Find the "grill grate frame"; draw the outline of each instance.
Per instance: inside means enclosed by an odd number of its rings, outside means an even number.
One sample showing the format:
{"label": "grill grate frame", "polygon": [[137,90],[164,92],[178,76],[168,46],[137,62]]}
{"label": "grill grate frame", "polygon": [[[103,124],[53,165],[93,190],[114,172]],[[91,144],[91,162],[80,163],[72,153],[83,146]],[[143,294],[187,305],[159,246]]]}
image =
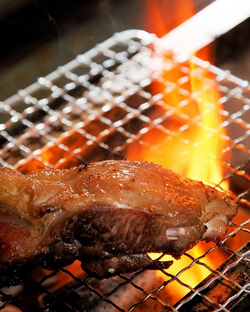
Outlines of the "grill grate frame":
{"label": "grill grate frame", "polygon": [[[165,51],[163,42],[155,36],[142,31],[132,30],[116,34],[105,42],[90,50],[46,77],[40,77],[36,83],[3,102],[0,102],[0,165],[11,167],[23,172],[27,172],[34,168],[48,166],[59,168],[74,166],[86,162],[112,158],[117,159],[126,158],[129,148],[149,149],[159,157],[165,157],[160,143],[150,144],[144,136],[153,130],[157,135],[179,138],[181,144],[186,144],[186,138],[181,135],[190,127],[201,124],[200,116],[196,115],[190,119],[185,110],[199,94],[190,94],[187,85],[189,68],[186,61],[177,60],[171,53]],[[250,282],[245,273],[249,268],[249,249],[244,247],[239,251],[232,248],[235,237],[242,240],[242,247],[247,241],[247,237],[250,233],[249,207],[250,103],[250,84],[200,59],[193,57],[192,61],[197,65],[198,71],[208,71],[212,77],[207,82],[208,86],[216,84],[220,92],[220,114],[224,120],[220,127],[227,129],[228,135],[224,137],[229,147],[222,151],[225,155],[229,152],[233,154],[230,161],[224,159],[221,163],[224,170],[224,179],[230,183],[230,194],[235,197],[240,205],[239,219],[221,243],[208,243],[200,257],[194,257],[189,251],[182,256],[189,259],[189,264],[180,269],[176,274],[162,271],[164,278],[155,276],[154,272],[140,272],[130,275],[120,275],[107,281],[99,281],[79,270],[75,273],[71,267],[52,272],[41,270],[32,273],[23,285],[0,291],[0,310],[15,305],[20,311],[103,311],[107,309],[111,311],[184,311],[192,305],[194,311],[201,309],[201,303],[193,303],[198,298],[204,306],[213,311],[230,311],[241,298],[248,297]],[[204,266],[209,272],[209,278],[193,289],[182,277],[191,267]],[[181,74],[177,82],[162,80],[157,67],[164,51],[167,71],[172,71],[177,67]],[[180,112],[165,100],[161,92],[155,92],[151,85],[159,83],[163,84],[167,97],[178,92],[180,106],[185,109]],[[205,258],[218,250],[224,253],[228,260],[216,270],[203,262]],[[175,284],[180,284],[187,294],[177,302],[172,302],[166,290]],[[224,299],[209,293],[210,285],[224,284]],[[67,284],[56,290],[51,286],[62,277],[67,280]],[[245,268],[239,270],[244,277],[233,279],[231,274],[239,265]],[[169,122],[186,122],[174,130],[168,129]],[[130,302],[125,293],[135,293]],[[217,187],[224,188],[221,182]]]}

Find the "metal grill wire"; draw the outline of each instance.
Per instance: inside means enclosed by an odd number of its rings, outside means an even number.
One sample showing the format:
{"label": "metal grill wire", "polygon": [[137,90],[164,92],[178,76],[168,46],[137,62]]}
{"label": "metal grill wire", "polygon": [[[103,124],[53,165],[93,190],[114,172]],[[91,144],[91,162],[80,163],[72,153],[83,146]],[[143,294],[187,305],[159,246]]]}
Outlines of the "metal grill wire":
{"label": "metal grill wire", "polygon": [[[11,167],[26,173],[35,168],[47,166],[58,168],[72,167],[81,163],[111,158],[116,159],[126,158],[131,147],[152,152],[158,157],[164,157],[161,144],[156,140],[155,144],[146,140],[147,134],[151,132],[160,137],[175,138],[186,144],[181,134],[192,125],[201,123],[199,116],[195,116],[191,119],[166,102],[161,92],[155,92],[152,86],[162,81],[157,65],[163,54],[166,62],[165,72],[177,69],[180,74],[178,81],[164,81],[165,94],[170,95],[175,91],[181,97],[180,105],[187,108],[194,97],[187,86],[189,69],[187,62],[178,60],[163,49],[161,41],[154,36],[141,31],[132,30],[116,34],[110,39],[72,61],[45,78],[39,78],[37,82],[25,90],[21,90],[11,98],[0,103],[0,161],[1,165]],[[152,271],[138,272],[131,275],[122,275],[101,281],[85,274],[76,262],[71,266],[53,272],[39,268],[34,271],[21,286],[0,289],[0,309],[18,311],[181,311],[192,311],[194,303],[205,307],[210,311],[229,311],[235,302],[249,293],[249,281],[248,277],[249,249],[242,247],[248,242],[250,232],[248,211],[249,207],[250,91],[249,83],[238,78],[198,58],[193,58],[198,69],[209,71],[213,86],[215,81],[221,95],[219,101],[221,105],[219,111],[224,120],[219,126],[226,129],[228,134],[224,138],[229,146],[222,151],[223,155],[231,154],[230,160],[221,160],[224,173],[223,181],[228,181],[230,185],[230,195],[235,197],[240,207],[239,212],[229,233],[221,243],[202,244],[202,253],[196,256],[189,252],[185,253],[186,264],[178,269],[175,274],[163,270],[160,275]],[[210,277],[196,287],[190,286],[186,275],[188,271],[200,267],[204,268]],[[207,264],[206,259],[216,258],[218,254],[223,254],[225,261],[218,269]],[[177,284],[185,296],[172,298],[171,291]],[[173,130],[168,128],[169,124],[178,120],[187,122]],[[228,295],[214,295],[213,289],[219,283],[218,292]],[[222,183],[217,186],[223,189]],[[239,279],[240,274],[245,276]]]}

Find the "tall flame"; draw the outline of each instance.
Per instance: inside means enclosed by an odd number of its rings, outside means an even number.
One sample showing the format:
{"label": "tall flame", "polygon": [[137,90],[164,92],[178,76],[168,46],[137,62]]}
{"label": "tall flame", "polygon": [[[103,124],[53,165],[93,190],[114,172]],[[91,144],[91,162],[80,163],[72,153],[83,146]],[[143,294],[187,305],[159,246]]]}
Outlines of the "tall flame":
{"label": "tall flame", "polygon": [[[226,139],[225,131],[222,126],[222,116],[220,115],[221,107],[219,100],[219,93],[214,80],[209,77],[209,72],[203,68],[202,70],[196,66],[193,62],[190,62],[190,81],[192,94],[196,94],[196,103],[200,115],[200,119],[196,129],[190,133],[189,143],[191,142],[188,159],[189,161],[186,176],[197,180],[201,180],[205,183],[213,186],[219,184],[222,180],[223,177],[222,168],[220,161],[223,155],[223,151],[227,144]],[[224,184],[220,186],[226,189],[228,187]]]}
{"label": "tall flame", "polygon": [[[133,146],[128,150],[128,159],[141,159],[157,163],[178,173],[183,176],[202,181],[207,184],[214,186],[218,185],[226,191],[227,186],[223,181],[223,175],[221,161],[227,142],[222,124],[221,105],[219,101],[219,94],[215,80],[211,76],[207,68],[203,68],[196,66],[194,62],[190,61],[187,64],[189,69],[186,78],[187,99],[183,99],[183,95],[178,93],[176,88],[169,92],[165,92],[167,83],[162,85],[165,89],[161,90],[163,96],[162,101],[171,105],[174,109],[173,113],[169,115],[170,122],[167,123],[168,130],[167,135],[157,138],[154,131],[148,131],[141,139],[145,144]],[[167,271],[168,274],[173,275],[180,274],[179,279],[191,287],[195,287],[200,282],[211,273],[204,265],[194,265],[187,270],[184,269],[190,266],[191,261],[189,257],[183,256],[180,260],[176,261]],[[200,243],[187,253],[194,259],[202,256],[202,261],[212,268],[217,268],[221,263],[225,261],[225,255],[211,259],[213,255],[203,256],[206,252],[214,244]],[[172,287],[166,288],[174,303],[182,297],[190,290],[186,287],[184,287],[178,282],[170,282]],[[181,66],[173,71],[162,72],[165,81],[175,82],[177,86],[182,76]],[[153,259],[158,258],[160,254],[149,254]],[[168,260],[173,259],[169,256],[164,256],[162,260]],[[168,114],[167,108],[164,114]],[[157,92],[160,91],[158,86]],[[176,284],[173,288],[172,284]]]}
{"label": "tall flame", "polygon": [[[157,130],[150,130],[141,137],[143,144],[131,145],[128,151],[128,159],[141,159],[157,163],[178,173],[183,176],[202,181],[207,184],[214,186],[219,186],[225,190],[228,188],[226,182],[222,182],[223,178],[222,165],[223,151],[227,145],[227,137],[222,126],[223,119],[221,103],[219,101],[220,96],[216,82],[208,69],[210,65],[207,61],[207,68],[198,66],[193,62],[195,55],[184,65],[172,66],[167,57],[159,75],[161,83],[152,84],[152,94],[162,93],[160,104],[165,110],[166,117],[164,126],[167,130],[164,136],[160,130],[157,138]],[[165,287],[173,303],[180,299],[189,291],[189,287],[195,287],[211,273],[204,265],[197,264],[191,261],[200,257],[201,261],[211,268],[216,268],[225,261],[227,256],[223,254],[214,257],[213,252],[205,254],[215,244],[211,243],[200,243],[173,264],[166,272],[170,282],[169,287]],[[158,22],[154,30],[158,35],[163,35],[164,21],[160,19],[161,13],[157,7],[157,1],[148,1],[148,8],[154,17],[151,21],[157,16]],[[187,8],[193,8],[191,1],[186,1]],[[160,254],[149,254],[153,259],[158,258]],[[171,256],[164,256],[162,260],[171,260]],[[204,49],[202,55],[209,55],[208,50]],[[179,1],[174,1],[177,8]],[[182,282],[189,285],[183,287]],[[192,15],[191,9],[187,14]],[[170,276],[176,277],[172,281]],[[181,282],[175,281],[177,277]],[[186,71],[184,76],[182,70]],[[163,274],[158,272],[155,274]]]}
{"label": "tall flame", "polygon": [[[158,163],[165,167],[169,168],[183,176],[202,181],[213,186],[220,184],[220,188],[227,189],[226,185],[221,183],[223,176],[221,161],[223,157],[223,152],[227,145],[227,137],[223,124],[222,105],[219,100],[220,96],[216,82],[207,68],[200,67],[190,60],[185,65],[188,72],[183,76],[183,65],[175,63],[176,66],[174,70],[163,71],[162,76],[165,82],[161,84],[162,90],[157,84],[157,91],[162,93],[161,107],[165,109],[163,113],[167,116],[164,121],[164,126],[167,130],[165,135],[156,136],[155,129],[150,130],[143,135],[142,140],[144,144],[132,146],[128,150],[128,159],[142,159]],[[185,78],[185,86],[179,82]],[[153,85],[152,93],[156,93]],[[173,84],[175,87],[168,87]],[[169,107],[173,108],[172,112]]]}

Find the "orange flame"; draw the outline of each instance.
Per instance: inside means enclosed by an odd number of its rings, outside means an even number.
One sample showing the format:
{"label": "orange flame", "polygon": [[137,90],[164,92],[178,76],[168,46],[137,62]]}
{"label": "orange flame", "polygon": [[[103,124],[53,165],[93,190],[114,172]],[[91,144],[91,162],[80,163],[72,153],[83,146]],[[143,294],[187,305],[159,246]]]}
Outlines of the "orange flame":
{"label": "orange flame", "polygon": [[[209,72],[207,68],[198,67],[194,62],[188,61],[185,65],[185,71],[189,71],[183,75],[183,71],[184,65],[172,62],[176,65],[174,69],[163,71],[161,77],[164,81],[161,86],[152,85],[152,94],[157,87],[157,92],[162,93],[162,99],[158,102],[164,110],[162,112],[163,116],[168,116],[154,129],[150,130],[143,135],[142,140],[145,144],[135,145],[128,149],[128,159],[142,159],[158,163],[165,167],[170,168],[181,175],[194,179],[201,180],[205,183],[215,186],[219,183],[221,188],[227,189],[226,185],[221,183],[223,175],[221,163],[223,156],[223,152],[227,144],[227,138],[223,125],[222,106],[219,100],[220,96],[216,82]],[[161,129],[164,128],[165,134]]]}
{"label": "orange flame", "polygon": [[[166,108],[164,114],[169,116],[165,124],[167,128],[166,134],[157,138],[155,130],[149,131],[142,137],[143,144],[132,146],[128,151],[128,159],[141,159],[157,163],[178,173],[183,176],[202,181],[207,184],[214,186],[218,185],[225,190],[228,188],[225,182],[221,183],[223,176],[221,161],[227,141],[225,131],[221,125],[223,120],[220,113],[222,109],[219,99],[219,94],[215,80],[211,76],[207,68],[202,68],[197,66],[190,60],[186,65],[186,78],[184,79],[182,65],[177,65],[174,70],[163,71],[162,76],[164,78],[163,91],[157,85],[157,92],[162,92],[163,96],[161,105]],[[186,284],[187,280],[189,286],[194,287],[211,273],[205,266],[196,264],[187,270],[185,268],[190,266],[192,259],[186,256],[182,256],[180,260],[176,261],[167,271],[168,274],[173,275],[180,274],[179,279]],[[202,256],[202,261],[211,268],[217,268],[221,263],[225,261],[225,255],[212,259],[210,254],[203,258],[204,253],[214,244],[200,243],[187,253],[194,259]],[[166,288],[174,303],[185,295],[190,290],[177,281],[169,283],[172,285]],[[160,254],[149,254],[153,259],[158,258]],[[166,103],[175,109],[171,112],[167,109]],[[164,256],[162,260],[174,260],[169,256]],[[185,99],[178,88],[183,89]],[[180,80],[185,81],[185,90],[183,84],[180,84]]]}
{"label": "orange flame", "polygon": [[[223,158],[223,151],[227,145],[227,137],[222,126],[223,119],[221,103],[219,101],[220,96],[216,82],[209,71],[209,62],[206,67],[199,67],[191,59],[183,64],[178,64],[174,59],[168,60],[169,54],[162,65],[162,71],[158,76],[158,82],[152,81],[152,94],[162,94],[162,99],[157,101],[164,110],[163,115],[168,116],[154,129],[149,131],[142,136],[140,142],[130,146],[128,152],[128,159],[141,159],[157,163],[178,173],[183,176],[202,181],[213,186],[218,186],[225,190],[229,189],[227,183],[222,181],[223,175],[221,162]],[[214,256],[213,252],[205,253],[215,244],[211,243],[200,243],[173,264],[170,268],[166,270],[170,283],[165,289],[171,298],[173,304],[183,297],[190,289],[179,281],[192,287],[196,286],[212,272],[204,266],[192,261],[200,257],[201,261],[211,268],[216,268],[226,260],[227,255],[221,254]],[[166,26],[164,33],[164,19],[160,18],[164,15],[157,6],[157,1],[148,1],[148,12],[154,17],[150,20],[154,26],[153,31],[160,37],[169,30]],[[181,22],[191,16],[194,11],[191,1],[185,1],[186,5],[189,9],[186,16],[182,15]],[[209,55],[207,48],[199,53],[203,52],[203,57]],[[160,260],[173,260],[171,256],[165,256]],[[160,254],[149,254],[154,259],[158,258]],[[171,276],[176,276],[180,281],[171,280]],[[174,1],[175,7],[179,6],[179,1]],[[160,271],[155,274],[164,274]]]}
{"label": "orange flame", "polygon": [[145,28],[149,33],[153,33],[160,37],[161,37],[185,21],[191,17],[195,14],[195,9],[192,1],[174,0],[176,1],[165,1],[165,3],[160,0],[146,0]]}

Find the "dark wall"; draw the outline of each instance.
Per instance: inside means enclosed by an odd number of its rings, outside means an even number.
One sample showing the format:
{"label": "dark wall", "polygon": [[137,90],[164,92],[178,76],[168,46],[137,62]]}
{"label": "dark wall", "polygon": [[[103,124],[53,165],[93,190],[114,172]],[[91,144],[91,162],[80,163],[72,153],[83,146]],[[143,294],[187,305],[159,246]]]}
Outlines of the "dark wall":
{"label": "dark wall", "polygon": [[[83,53],[111,36],[115,33],[127,29],[141,29],[161,35],[177,26],[193,12],[197,12],[214,0],[94,0],[1,0],[0,5],[0,100],[4,100],[15,93],[18,89],[26,87],[35,81],[38,77],[47,75],[58,67],[74,59],[78,54]],[[158,32],[159,16],[163,27],[163,32]],[[159,10],[157,14],[151,8]]]}

